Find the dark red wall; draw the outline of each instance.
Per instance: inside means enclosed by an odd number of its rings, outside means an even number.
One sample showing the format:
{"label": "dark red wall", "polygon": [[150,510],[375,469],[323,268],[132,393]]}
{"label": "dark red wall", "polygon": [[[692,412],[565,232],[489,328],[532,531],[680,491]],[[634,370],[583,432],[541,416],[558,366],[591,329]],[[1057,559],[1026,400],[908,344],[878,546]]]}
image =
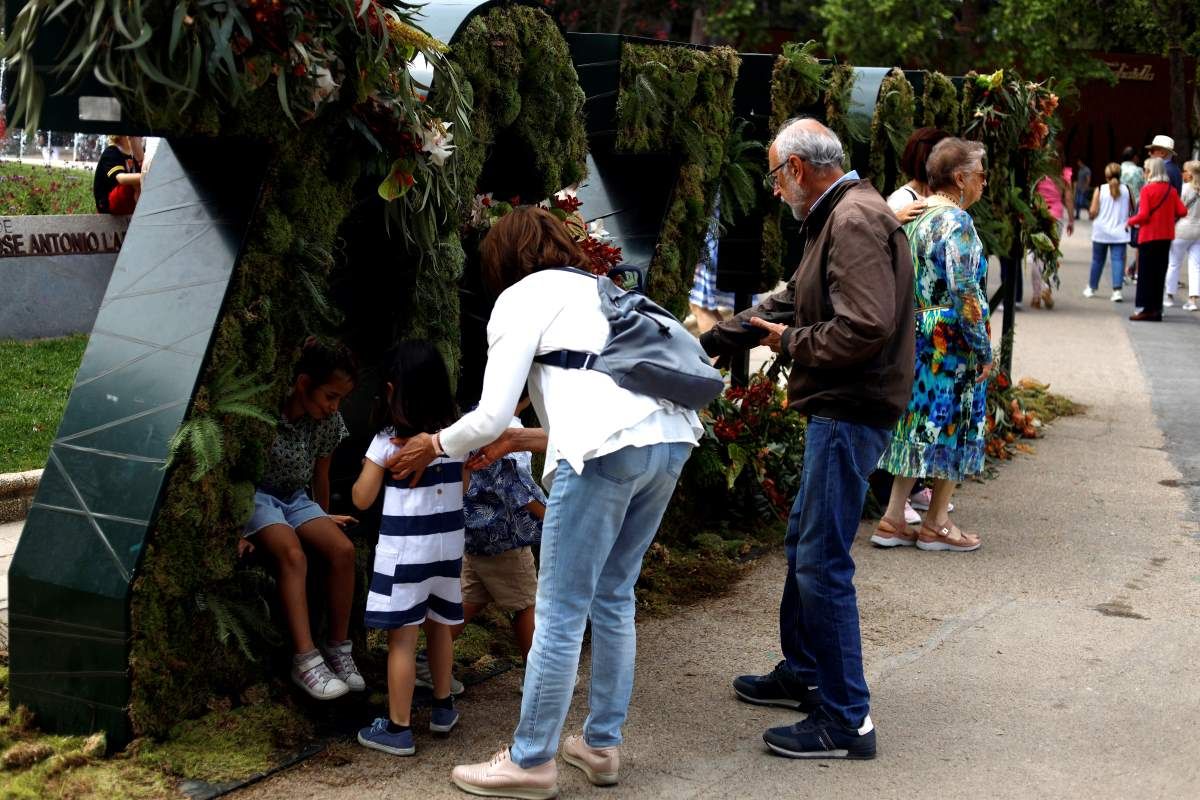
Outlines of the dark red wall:
{"label": "dark red wall", "polygon": [[[1081,84],[1077,107],[1062,109],[1063,127],[1060,138],[1067,164],[1073,167],[1077,157],[1082,157],[1093,171],[1093,186],[1103,181],[1103,167],[1110,161],[1120,161],[1120,152],[1129,144],[1145,154],[1144,146],[1157,134],[1171,135],[1169,65],[1164,57],[1124,54],[1092,54],[1110,65],[1119,78],[1114,86],[1100,80]],[[1196,69],[1195,59],[1186,59],[1184,70],[1187,82],[1188,120],[1192,119]],[[1190,154],[1179,152],[1179,161],[1186,160]]]}

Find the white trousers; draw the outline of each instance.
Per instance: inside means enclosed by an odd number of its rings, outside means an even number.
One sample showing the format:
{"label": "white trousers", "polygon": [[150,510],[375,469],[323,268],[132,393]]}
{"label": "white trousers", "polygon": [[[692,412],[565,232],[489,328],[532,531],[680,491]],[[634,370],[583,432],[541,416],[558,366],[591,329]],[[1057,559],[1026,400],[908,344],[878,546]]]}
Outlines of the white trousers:
{"label": "white trousers", "polygon": [[1200,297],[1200,240],[1176,239],[1171,244],[1165,287],[1166,294],[1174,295],[1178,286],[1178,281],[1181,270],[1186,261],[1188,280],[1188,296],[1193,297]]}

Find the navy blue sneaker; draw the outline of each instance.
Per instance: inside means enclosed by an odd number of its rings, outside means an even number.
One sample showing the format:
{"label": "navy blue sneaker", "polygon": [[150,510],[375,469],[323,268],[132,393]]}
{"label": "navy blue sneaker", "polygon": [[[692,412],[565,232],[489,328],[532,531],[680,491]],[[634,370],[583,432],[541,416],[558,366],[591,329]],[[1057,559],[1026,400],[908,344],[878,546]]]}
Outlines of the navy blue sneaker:
{"label": "navy blue sneaker", "polygon": [[398,733],[389,733],[388,728],[388,718],[376,718],[371,726],[361,729],[357,735],[358,742],[366,747],[399,756],[409,756],[414,755],[416,750],[411,729]]}
{"label": "navy blue sneaker", "polygon": [[440,708],[435,706],[431,708],[430,731],[441,734],[448,734],[456,725],[459,721],[460,717],[459,711],[453,707],[449,708]]}
{"label": "navy blue sneaker", "polygon": [[772,671],[766,675],[743,675],[733,680],[733,688],[738,698],[751,704],[782,707],[809,713],[819,707],[821,700],[820,691],[814,687],[810,688],[794,678],[786,668],[786,662],[780,661]]}
{"label": "navy blue sneaker", "polygon": [[835,720],[820,707],[802,721],[793,725],[769,729],[763,734],[764,741],[773,752],[791,758],[837,759],[873,759],[876,755],[876,733],[869,714],[858,729],[850,728]]}

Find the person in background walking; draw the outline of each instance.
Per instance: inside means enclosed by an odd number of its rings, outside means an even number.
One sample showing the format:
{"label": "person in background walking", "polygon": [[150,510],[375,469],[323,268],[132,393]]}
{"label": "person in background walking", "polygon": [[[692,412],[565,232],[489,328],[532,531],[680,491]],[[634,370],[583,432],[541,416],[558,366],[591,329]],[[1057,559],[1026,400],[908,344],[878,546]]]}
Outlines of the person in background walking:
{"label": "person in background walking", "polygon": [[1164,161],[1160,158],[1149,158],[1145,168],[1146,184],[1141,194],[1139,210],[1126,222],[1130,227],[1139,225],[1140,273],[1136,294],[1137,311],[1129,318],[1133,321],[1161,321],[1164,296],[1164,286],[1171,243],[1174,239],[1176,220],[1187,215],[1187,210],[1175,189],[1169,184]]}
{"label": "person in background walking", "polygon": [[1085,298],[1093,297],[1098,288],[1106,257],[1110,260],[1112,281],[1111,302],[1123,302],[1122,290],[1126,249],[1130,236],[1127,221],[1131,213],[1132,203],[1129,188],[1120,182],[1121,166],[1113,161],[1105,167],[1106,186],[1095,188],[1089,207],[1089,216],[1093,221],[1091,237],[1092,243],[1092,264],[1088,283],[1083,292]]}
{"label": "person in background walking", "polygon": [[1075,201],[1074,218],[1078,220],[1081,212],[1089,207],[1089,197],[1091,190],[1092,171],[1084,162],[1082,158],[1076,160],[1076,167],[1074,179],[1075,193]]}
{"label": "person in background walking", "polygon": [[[1121,171],[1120,182],[1129,189],[1131,201],[1131,213],[1135,213],[1138,207],[1140,192],[1145,183],[1144,171],[1140,163],[1140,156],[1132,146],[1127,146],[1122,153]],[[1131,231],[1130,246],[1131,250],[1129,262],[1126,266],[1126,275],[1136,282],[1138,267],[1138,242],[1136,231]]]}
{"label": "person in background walking", "polygon": [[[1067,184],[1062,177],[1050,173],[1043,176],[1035,185],[1035,190],[1043,199],[1050,213],[1056,221],[1060,242],[1065,227],[1067,235],[1073,235],[1074,221],[1067,211]],[[1047,309],[1053,309],[1054,302],[1050,286],[1044,283],[1042,276],[1044,266],[1041,260],[1031,251],[1025,255],[1030,268],[1031,296],[1030,304],[1034,309],[1043,306]]]}
{"label": "person in background walking", "polygon": [[1163,160],[1168,182],[1178,193],[1182,192],[1183,175],[1180,168],[1173,160],[1175,154],[1173,137],[1163,135],[1156,135],[1146,149],[1150,158],[1159,158]]}
{"label": "person in background walking", "polygon": [[[887,508],[870,542],[880,547],[915,546],[923,550],[970,551],[980,548],[979,536],[961,531],[948,517],[948,505],[956,483],[983,470],[987,382],[992,366],[987,300],[981,284],[986,265],[981,242],[966,209],[981,198],[986,184],[983,144],[948,137],[935,147],[928,162],[929,182],[935,193],[929,199],[929,210],[906,226],[913,253],[916,333],[915,373],[912,394],[879,462],[879,468],[896,475]],[[918,534],[909,530],[904,517],[904,504],[917,478],[932,479],[932,500]]]}
{"label": "person in background walking", "polygon": [[808,716],[796,724],[768,729],[762,737],[773,752],[795,758],[874,758],[877,736],[869,713],[870,698],[863,669],[861,638],[851,550],[866,495],[868,480],[911,393],[914,341],[912,256],[899,221],[870,183],[842,170],[843,146],[834,133],[813,119],[794,119],[782,126],[769,148],[769,187],[802,222],[803,256],[787,287],[700,337],[709,355],[729,356],[760,344],[789,355],[793,364],[788,381],[788,405],[809,416],[801,484],[790,515],[785,542],[787,569],[779,611],[782,660],[767,674],[738,676],[732,683],[736,697],[748,703],[792,708]]}
{"label": "person in background walking", "polygon": [[1181,199],[1188,212],[1187,216],[1177,221],[1175,228],[1175,238],[1172,243],[1169,262],[1167,288],[1171,289],[1173,276],[1178,276],[1183,264],[1187,263],[1188,287],[1188,302],[1182,306],[1184,311],[1197,311],[1200,298],[1200,161],[1189,161],[1184,164],[1183,171],[1185,180]]}

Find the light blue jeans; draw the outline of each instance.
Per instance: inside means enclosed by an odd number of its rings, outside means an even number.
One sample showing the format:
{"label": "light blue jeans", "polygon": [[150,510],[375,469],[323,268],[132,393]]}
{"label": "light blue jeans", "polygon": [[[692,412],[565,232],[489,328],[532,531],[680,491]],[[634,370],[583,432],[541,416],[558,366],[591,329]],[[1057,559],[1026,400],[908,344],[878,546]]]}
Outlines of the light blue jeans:
{"label": "light blue jeans", "polygon": [[692,446],[685,443],[664,443],[643,447],[629,447],[586,461],[582,474],[576,474],[566,462],[560,462],[547,507],[542,534],[533,644],[527,660],[521,713],[511,749],[513,761],[526,769],[554,759],[575,684],[585,626],[590,616],[592,627],[592,666],[588,716],[584,725],[584,739],[592,748],[619,746],[633,686],[636,643],[634,586],[640,573],[642,559],[657,530]]}

